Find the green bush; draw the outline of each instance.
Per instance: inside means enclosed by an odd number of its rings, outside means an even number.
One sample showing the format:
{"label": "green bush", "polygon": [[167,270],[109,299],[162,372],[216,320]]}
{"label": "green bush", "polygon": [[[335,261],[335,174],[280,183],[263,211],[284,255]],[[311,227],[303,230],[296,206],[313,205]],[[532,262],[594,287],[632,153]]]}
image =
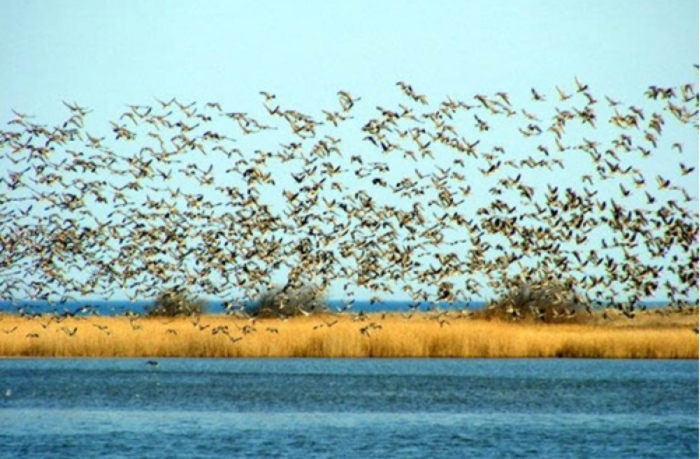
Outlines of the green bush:
{"label": "green bush", "polygon": [[184,291],[175,289],[166,290],[158,294],[152,306],[146,308],[146,315],[151,316],[159,316],[172,317],[180,315],[190,316],[193,315],[200,315],[206,311],[206,301],[193,297]]}

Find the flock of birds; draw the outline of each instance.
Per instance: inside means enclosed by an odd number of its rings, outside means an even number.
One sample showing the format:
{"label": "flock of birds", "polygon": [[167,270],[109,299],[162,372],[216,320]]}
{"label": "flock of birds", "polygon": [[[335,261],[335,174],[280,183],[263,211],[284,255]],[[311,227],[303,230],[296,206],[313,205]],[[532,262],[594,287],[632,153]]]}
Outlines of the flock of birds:
{"label": "flock of birds", "polygon": [[50,126],[16,110],[0,134],[0,300],[46,300],[61,304],[76,298],[111,298],[126,294],[133,300],[154,298],[164,290],[173,288],[223,300],[226,311],[235,311],[276,286],[282,296],[311,286],[319,291],[340,291],[349,308],[357,295],[376,301],[393,297],[443,304],[498,298],[515,288],[558,285],[581,305],[607,304],[630,312],[648,298],[667,298],[674,306],[697,300],[698,258],[697,167],[697,151],[687,151],[698,129],[698,95],[694,83],[672,88],[652,86],[633,104],[598,94],[577,78],[571,85],[546,91],[532,89],[523,102],[505,92],[462,98],[447,97],[436,104],[405,82],[397,82],[400,104],[376,107],[344,90],[331,107],[312,114],[286,107],[275,94],[261,92],[262,104],[257,112],[232,112],[218,103],[187,103],[174,99],[130,106],[102,131],[93,130],[89,109],[66,101],[67,119]]}

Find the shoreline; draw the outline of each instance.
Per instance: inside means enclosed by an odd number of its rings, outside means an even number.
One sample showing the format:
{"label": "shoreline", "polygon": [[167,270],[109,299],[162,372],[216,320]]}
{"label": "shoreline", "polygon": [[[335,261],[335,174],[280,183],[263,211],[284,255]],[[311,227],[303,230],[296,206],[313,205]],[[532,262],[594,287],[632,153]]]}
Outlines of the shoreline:
{"label": "shoreline", "polygon": [[550,358],[659,359],[698,359],[698,316],[695,312],[664,315],[648,312],[631,319],[616,316],[603,320],[599,314],[584,321],[554,324],[523,321],[516,322],[464,316],[454,312],[405,314],[401,313],[342,314],[323,314],[285,319],[269,318],[249,318],[220,315],[206,315],[174,318],[107,316],[72,317],[0,315],[0,358],[86,357],[91,358],[157,358],[180,357],[223,358],[293,358],[298,357],[339,358]]}

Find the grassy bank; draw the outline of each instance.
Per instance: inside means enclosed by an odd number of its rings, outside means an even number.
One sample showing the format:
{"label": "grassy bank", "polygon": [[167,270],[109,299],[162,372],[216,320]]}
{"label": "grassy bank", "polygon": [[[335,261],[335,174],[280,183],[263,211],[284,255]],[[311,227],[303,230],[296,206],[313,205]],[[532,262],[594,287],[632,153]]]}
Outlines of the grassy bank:
{"label": "grassy bank", "polygon": [[640,314],[634,320],[610,313],[605,320],[600,317],[591,318],[584,323],[553,324],[495,321],[466,317],[456,313],[404,315],[400,314],[324,315],[291,318],[285,321],[273,318],[260,320],[213,315],[199,317],[157,318],[99,317],[59,319],[53,316],[23,317],[12,315],[0,316],[0,356],[5,357],[395,357],[548,358],[552,357],[698,359],[697,311],[688,313]]}

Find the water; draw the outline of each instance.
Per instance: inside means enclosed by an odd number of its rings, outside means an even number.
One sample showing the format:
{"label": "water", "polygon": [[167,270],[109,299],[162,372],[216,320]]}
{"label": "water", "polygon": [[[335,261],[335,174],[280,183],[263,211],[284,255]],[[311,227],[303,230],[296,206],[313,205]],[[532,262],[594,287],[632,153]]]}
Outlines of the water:
{"label": "water", "polygon": [[507,457],[698,457],[698,361],[539,360],[299,359],[159,359],[157,366],[148,365],[144,359],[35,359],[29,360],[0,360],[0,456],[5,457]]}
{"label": "water", "polygon": [[[16,301],[0,300],[0,312],[13,313],[20,311],[27,314],[34,314],[53,313],[62,314],[68,312],[80,315],[95,314],[105,316],[123,315],[130,312],[142,314],[153,305],[153,300],[96,300],[83,299],[79,300],[68,300],[63,303],[40,300],[20,300]],[[417,310],[425,311],[435,307],[447,310],[454,310],[466,308],[474,310],[486,307],[486,302],[482,300],[449,303],[441,302],[415,302],[408,300],[386,300],[375,303],[367,300],[358,300],[351,307],[352,312],[387,312],[408,311],[410,306],[415,306]],[[207,303],[207,311],[216,314],[225,312],[223,301],[210,299]],[[346,300],[331,299],[325,302],[331,311],[342,310]],[[668,301],[645,301],[640,303],[645,308],[653,309],[668,306]],[[255,309],[254,303],[246,303],[244,308],[250,311]],[[692,300],[689,304],[696,304]]]}
{"label": "water", "polygon": [[[139,300],[135,301],[123,300],[83,300],[68,300],[64,303],[41,300],[22,300],[16,301],[0,300],[0,312],[15,313],[19,311],[28,314],[56,313],[61,314],[68,312],[78,315],[85,315],[94,314],[108,316],[123,315],[130,312],[142,314],[154,304],[153,300]],[[461,309],[466,307],[473,309],[482,308],[487,304],[483,301],[459,302],[450,303],[440,302],[420,302],[416,303],[408,300],[388,300],[374,303],[367,300],[357,300],[350,309],[355,312],[388,312],[407,311],[410,305],[417,305],[416,310],[425,311],[435,307],[442,309]],[[224,302],[210,299],[207,303],[207,311],[216,314],[225,312]],[[345,300],[329,300],[325,303],[331,311],[341,310],[345,304]],[[255,310],[255,302],[250,302],[243,305],[244,309],[250,311]]]}

